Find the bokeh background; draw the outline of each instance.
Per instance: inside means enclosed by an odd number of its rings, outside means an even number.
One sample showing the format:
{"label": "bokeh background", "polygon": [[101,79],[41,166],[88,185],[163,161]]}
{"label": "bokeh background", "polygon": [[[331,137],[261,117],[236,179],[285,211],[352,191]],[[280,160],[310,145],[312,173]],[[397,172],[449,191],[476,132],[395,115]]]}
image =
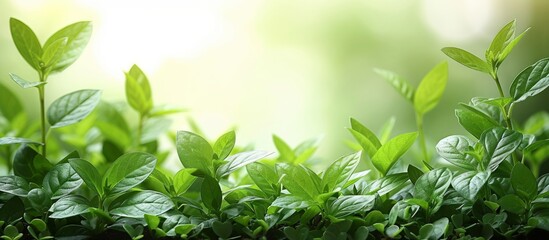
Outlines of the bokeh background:
{"label": "bokeh background", "polygon": [[[8,73],[13,72],[27,79],[37,79],[32,70],[18,54],[9,32],[9,17],[19,18],[33,28],[42,42],[56,30],[76,21],[93,20],[94,28],[90,43],[79,60],[64,72],[50,77],[48,102],[68,92],[83,88],[103,89],[103,99],[110,101],[124,101],[124,74],[135,62],[147,73],[152,86],[154,102],[179,106],[189,111],[174,117],[173,130],[189,130],[187,118],[192,116],[211,140],[231,128],[237,128],[237,143],[241,145],[254,144],[257,149],[274,150],[270,135],[277,134],[294,146],[311,137],[324,136],[316,156],[329,161],[351,151],[343,142],[352,138],[345,128],[349,126],[349,117],[356,118],[374,130],[378,130],[393,115],[397,120],[393,135],[416,130],[412,106],[371,70],[376,67],[392,70],[405,77],[415,86],[434,65],[448,58],[439,50],[443,47],[454,46],[466,49],[482,57],[492,38],[503,25],[516,18],[518,32],[532,27],[501,67],[500,75],[504,89],[508,89],[513,79],[522,69],[540,59],[549,56],[549,1],[539,0],[266,0],[137,1],[133,0],[102,1],[91,0],[0,0],[0,81],[24,98],[28,112],[36,112],[37,99],[35,91],[19,89],[9,78]],[[450,61],[450,76],[448,86],[439,106],[425,118],[427,140],[433,144],[447,135],[466,133],[459,126],[453,114],[458,102],[468,102],[472,96],[497,97],[497,90],[493,81],[487,76]],[[545,93],[527,101],[515,109],[514,118],[522,122],[527,114],[549,108],[549,95]]]}

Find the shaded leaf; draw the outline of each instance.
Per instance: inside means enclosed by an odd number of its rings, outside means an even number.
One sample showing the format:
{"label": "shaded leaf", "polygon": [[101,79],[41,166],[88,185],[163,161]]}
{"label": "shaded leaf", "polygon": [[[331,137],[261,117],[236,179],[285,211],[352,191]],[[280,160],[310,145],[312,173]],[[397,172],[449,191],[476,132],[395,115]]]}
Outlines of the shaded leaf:
{"label": "shaded leaf", "polygon": [[133,192],[127,193],[115,199],[111,204],[109,208],[109,213],[113,215],[125,217],[136,218],[143,218],[145,214],[154,215],[159,215],[164,213],[170,210],[175,206],[173,202],[166,196],[158,192],[152,191],[146,190],[148,191]]}
{"label": "shaded leaf", "polygon": [[83,214],[89,212],[90,205],[88,201],[83,197],[76,195],[71,195],[60,199],[52,205],[49,211],[53,213],[48,217],[56,219],[61,218],[66,218]]}
{"label": "shaded leaf", "polygon": [[30,189],[28,182],[24,179],[20,177],[16,176],[0,176],[0,191],[3,192],[22,197],[26,197]]}
{"label": "shaded leaf", "polygon": [[83,181],[74,169],[68,163],[64,163],[55,165],[45,176],[42,184],[43,188],[50,194],[52,199],[57,199],[65,196],[69,194],[73,191],[77,189],[83,182]]}

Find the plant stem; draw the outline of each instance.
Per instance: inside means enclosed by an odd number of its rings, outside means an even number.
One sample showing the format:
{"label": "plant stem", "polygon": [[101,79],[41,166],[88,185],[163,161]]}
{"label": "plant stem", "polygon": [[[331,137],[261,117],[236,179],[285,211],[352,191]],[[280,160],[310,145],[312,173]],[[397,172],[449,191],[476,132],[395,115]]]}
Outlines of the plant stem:
{"label": "plant stem", "polygon": [[145,114],[140,113],[139,116],[138,126],[137,133],[137,139],[136,148],[139,148],[141,145],[141,138],[143,130],[143,127],[145,119]]}
{"label": "plant stem", "polygon": [[[42,154],[45,158],[46,157],[47,149],[46,130],[45,109],[45,85],[40,85],[39,87],[38,85],[39,96],[40,106],[41,126],[41,137],[43,145],[42,148]],[[45,77],[42,71],[39,71],[39,74],[40,82],[45,82]]]}
{"label": "plant stem", "polygon": [[425,162],[429,164],[430,160],[428,155],[426,143],[423,128],[423,116],[419,114],[416,113],[416,122],[419,135],[419,139],[422,152],[424,159]]}

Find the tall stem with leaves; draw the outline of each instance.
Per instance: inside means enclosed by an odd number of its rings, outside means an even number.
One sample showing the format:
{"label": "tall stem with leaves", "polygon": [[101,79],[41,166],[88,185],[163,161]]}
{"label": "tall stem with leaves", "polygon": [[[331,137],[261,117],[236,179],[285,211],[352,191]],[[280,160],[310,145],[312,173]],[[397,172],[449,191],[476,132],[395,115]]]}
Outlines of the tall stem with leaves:
{"label": "tall stem with leaves", "polygon": [[132,108],[138,112],[139,116],[138,124],[137,129],[137,134],[135,143],[137,148],[141,147],[142,142],[141,140],[145,121],[149,115],[152,108],[153,108],[153,104],[151,88],[147,77],[141,69],[137,65],[133,65],[130,70],[130,71],[125,74],[126,78],[125,86],[127,102]]}
{"label": "tall stem with leaves", "polygon": [[23,89],[37,87],[39,95],[40,123],[41,129],[40,131],[41,139],[39,143],[29,139],[19,138],[8,141],[2,141],[8,144],[29,143],[38,143],[41,147],[41,154],[46,157],[47,149],[47,138],[48,126],[46,122],[46,117],[50,124],[50,128],[55,128],[64,126],[75,123],[87,116],[95,106],[99,100],[99,90],[82,90],[68,94],[53,102],[51,106],[46,110],[45,99],[46,101],[46,91],[45,86],[50,74],[61,72],[77,60],[80,55],[87,44],[91,35],[92,27],[91,23],[86,21],[74,23],[63,28],[55,33],[42,45],[33,31],[26,24],[15,18],[10,18],[10,29],[13,41],[17,49],[25,61],[38,73],[39,81],[28,81],[15,74],[10,74],[11,79]]}
{"label": "tall stem with leaves", "polygon": [[424,115],[435,107],[439,102],[446,87],[448,76],[448,66],[447,62],[441,62],[428,72],[421,81],[417,89],[414,89],[409,83],[409,82],[395,73],[386,70],[376,69],[375,71],[387,81],[403,96],[410,102],[413,104],[416,117],[416,122],[419,138],[419,142],[423,158],[423,163],[427,168],[430,161],[430,157],[425,138],[423,124]]}

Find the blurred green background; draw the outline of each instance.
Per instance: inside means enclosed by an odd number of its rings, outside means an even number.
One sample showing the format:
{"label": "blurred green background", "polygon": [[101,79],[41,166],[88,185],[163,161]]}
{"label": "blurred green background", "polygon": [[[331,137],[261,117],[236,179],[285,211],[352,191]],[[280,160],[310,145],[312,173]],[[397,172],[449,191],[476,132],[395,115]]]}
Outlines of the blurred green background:
{"label": "blurred green background", "polygon": [[[500,77],[505,90],[522,69],[540,59],[549,56],[549,2],[545,0],[431,0],[413,1],[391,0],[272,0],[260,1],[239,0],[183,1],[9,0],[0,2],[0,80],[24,98],[27,110],[36,114],[37,99],[35,91],[19,89],[9,78],[8,73],[13,72],[27,79],[38,79],[18,53],[10,37],[9,17],[18,18],[34,29],[42,42],[56,30],[76,21],[91,20],[95,26],[92,39],[80,59],[65,72],[51,77],[48,86],[48,102],[68,92],[83,88],[103,89],[103,99],[110,101],[124,101],[124,73],[135,63],[147,73],[151,82],[155,103],[167,103],[188,109],[187,113],[174,117],[173,130],[189,130],[186,117],[193,116],[211,140],[232,127],[237,127],[237,143],[241,145],[252,143],[259,149],[274,150],[270,135],[276,134],[295,146],[303,140],[322,135],[323,139],[317,157],[330,160],[350,152],[344,141],[352,138],[345,128],[349,126],[349,117],[356,118],[376,131],[393,115],[397,118],[394,134],[416,131],[412,106],[371,70],[376,67],[396,71],[415,85],[436,64],[448,58],[439,50],[443,47],[454,46],[466,49],[482,57],[492,38],[503,25],[516,18],[518,31],[532,27],[501,67]],[[468,102],[472,96],[497,97],[497,90],[493,81],[487,76],[450,61],[450,76],[448,86],[440,105],[426,116],[425,127],[428,142],[433,144],[447,135],[464,134],[453,115],[458,102]],[[549,108],[549,94],[545,93],[523,103],[514,110],[515,121],[523,121],[530,113]]]}

